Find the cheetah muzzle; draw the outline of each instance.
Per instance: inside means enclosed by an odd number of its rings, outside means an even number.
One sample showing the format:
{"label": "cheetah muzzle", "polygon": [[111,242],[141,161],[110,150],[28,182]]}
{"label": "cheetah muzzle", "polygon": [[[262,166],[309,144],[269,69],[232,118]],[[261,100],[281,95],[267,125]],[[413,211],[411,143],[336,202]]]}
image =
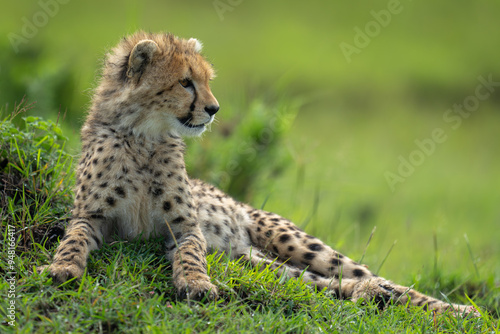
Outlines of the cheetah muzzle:
{"label": "cheetah muzzle", "polygon": [[206,250],[222,252],[244,260],[255,266],[269,266],[278,274],[303,280],[318,287],[332,290],[336,296],[355,300],[380,298],[385,304],[391,300],[404,305],[409,304],[443,312],[449,309],[461,313],[477,314],[473,307],[449,304],[376,276],[366,268],[334,250],[320,240],[307,234],[288,220],[276,214],[256,209],[236,201],[211,185],[188,177],[185,166],[183,136],[199,136],[214,118],[220,106],[209,88],[209,81],[215,76],[212,67],[201,55],[201,43],[195,39],[183,40],[168,34],[151,34],[139,32],[122,40],[107,56],[100,83],[94,94],[91,107],[81,132],[82,152],[77,171],[74,206],[71,220],[48,269],[55,281],[60,282],[83,275],[89,253],[99,248],[115,235],[124,239],[146,238],[161,236],[166,242],[167,256],[173,267],[173,282],[181,297],[196,299],[216,299],[219,292],[206,273]]}

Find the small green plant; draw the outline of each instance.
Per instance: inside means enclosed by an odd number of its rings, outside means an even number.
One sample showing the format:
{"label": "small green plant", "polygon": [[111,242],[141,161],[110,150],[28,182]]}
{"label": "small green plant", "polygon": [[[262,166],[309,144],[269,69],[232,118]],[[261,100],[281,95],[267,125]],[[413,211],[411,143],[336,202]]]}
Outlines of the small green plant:
{"label": "small green plant", "polygon": [[3,223],[1,232],[3,236],[7,225],[12,225],[18,231],[19,245],[26,248],[34,242],[40,243],[47,234],[48,230],[58,230],[57,236],[62,233],[64,227],[60,224],[68,215],[71,202],[71,186],[73,181],[72,162],[72,157],[63,151],[66,140],[57,123],[37,117],[30,116],[22,118],[24,122],[23,127],[17,127],[13,122],[14,117],[30,108],[23,100],[15,109],[13,113],[0,121],[0,217]]}
{"label": "small green plant", "polygon": [[289,151],[284,147],[284,140],[289,133],[299,107],[298,101],[293,102],[282,97],[271,99],[257,99],[244,106],[244,102],[227,109],[223,122],[214,126],[214,133],[207,134],[205,138],[192,140],[188,145],[188,152],[186,156],[186,163],[190,175],[215,185],[223,191],[240,200],[250,202],[256,191],[265,192],[271,180],[283,172],[290,161]]}

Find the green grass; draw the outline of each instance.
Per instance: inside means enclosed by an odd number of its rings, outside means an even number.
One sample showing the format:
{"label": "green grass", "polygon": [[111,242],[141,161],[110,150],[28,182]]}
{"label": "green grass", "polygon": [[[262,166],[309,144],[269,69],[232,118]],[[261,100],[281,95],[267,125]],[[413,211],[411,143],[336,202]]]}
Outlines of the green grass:
{"label": "green grass", "polygon": [[[276,279],[274,273],[249,268],[238,261],[228,261],[224,256],[208,256],[210,276],[220,289],[221,295],[216,302],[187,303],[177,300],[171,282],[171,270],[159,242],[119,242],[105,246],[91,256],[88,272],[79,283],[70,282],[56,289],[45,275],[32,274],[19,281],[19,313],[18,329],[20,333],[47,332],[108,332],[131,333],[146,332],[167,333],[205,333],[222,332],[267,333],[290,332],[302,333],[333,332],[425,331],[430,333],[451,330],[469,333],[492,331],[499,322],[487,315],[481,319],[463,319],[446,316],[433,317],[430,313],[417,309],[408,310],[403,307],[390,307],[382,313],[371,303],[364,305],[334,299],[326,293],[318,292],[294,280]],[[20,265],[20,271],[30,272],[29,260],[25,259]]]}
{"label": "green grass", "polygon": [[[91,254],[86,273],[80,281],[71,281],[59,286],[54,285],[46,272],[39,274],[34,268],[49,263],[55,248],[54,237],[60,236],[60,223],[69,213],[70,206],[68,186],[72,185],[71,160],[62,150],[65,140],[56,124],[33,117],[25,117],[23,129],[13,126],[10,117],[2,120],[2,161],[4,175],[17,175],[19,179],[15,193],[2,193],[8,200],[7,205],[2,207],[2,228],[4,239],[8,236],[7,224],[14,226],[16,233],[15,283],[16,289],[16,328],[10,327],[5,322],[1,325],[6,332],[32,333],[53,332],[118,332],[122,333],[155,332],[203,333],[224,332],[272,333],[277,332],[311,333],[324,332],[400,332],[404,331],[429,332],[456,331],[469,333],[498,331],[498,301],[500,296],[495,278],[491,273],[465,278],[454,272],[445,272],[441,263],[434,262],[434,270],[418,277],[416,287],[423,291],[454,302],[468,303],[465,292],[481,307],[484,317],[477,319],[462,319],[447,315],[435,317],[430,313],[417,308],[408,309],[403,306],[390,306],[382,312],[369,301],[364,304],[336,299],[326,291],[317,291],[299,281],[278,277],[268,269],[250,268],[240,261],[230,261],[223,255],[208,255],[208,269],[212,280],[220,289],[220,298],[213,302],[190,303],[178,300],[171,281],[171,267],[165,256],[161,240],[133,242],[116,241]],[[237,127],[230,138],[242,136],[252,148],[252,135],[267,125],[252,121],[249,113],[251,127]],[[396,249],[387,257],[387,249],[375,249],[371,240],[366,258],[371,258],[375,253],[389,264],[395,256]],[[6,277],[10,270],[6,267],[8,246],[5,242],[2,254],[2,270]],[[5,320],[8,311],[9,299],[3,298],[0,303],[0,311]],[[263,109],[282,110],[285,105],[278,99],[274,108],[257,102]],[[263,150],[264,155],[252,161],[257,167],[270,151]],[[8,282],[4,279],[0,284],[2,291],[8,291]],[[207,159],[211,161],[220,152],[215,148]],[[355,246],[348,254],[355,254],[363,248]],[[315,221],[321,213],[317,210],[309,220]],[[228,139],[215,137],[210,145],[216,146],[217,141]],[[305,228],[316,233],[317,223]],[[475,257],[473,245],[467,244],[471,256]],[[265,174],[270,170],[255,168],[257,172]],[[295,114],[294,108],[289,108],[290,118]],[[231,146],[221,146],[220,150],[231,150]],[[318,206],[322,205],[324,199],[318,199]],[[267,110],[267,116],[272,117],[273,113]],[[349,238],[345,236],[337,239],[341,241]],[[254,141],[259,148],[261,141]],[[442,248],[435,246],[436,253]],[[192,142],[193,146],[204,144]],[[480,264],[477,270],[484,271]],[[39,158],[28,159],[31,155]]]}

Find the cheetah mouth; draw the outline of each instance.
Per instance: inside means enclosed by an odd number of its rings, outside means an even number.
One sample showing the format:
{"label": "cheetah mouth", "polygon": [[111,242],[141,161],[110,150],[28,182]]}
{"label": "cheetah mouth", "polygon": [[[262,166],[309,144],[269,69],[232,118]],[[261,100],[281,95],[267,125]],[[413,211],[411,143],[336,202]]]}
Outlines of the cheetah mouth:
{"label": "cheetah mouth", "polygon": [[176,119],[184,126],[190,128],[200,128],[204,127],[206,123],[197,124],[197,125],[190,122],[192,118],[191,116],[188,116],[184,117],[180,117]]}

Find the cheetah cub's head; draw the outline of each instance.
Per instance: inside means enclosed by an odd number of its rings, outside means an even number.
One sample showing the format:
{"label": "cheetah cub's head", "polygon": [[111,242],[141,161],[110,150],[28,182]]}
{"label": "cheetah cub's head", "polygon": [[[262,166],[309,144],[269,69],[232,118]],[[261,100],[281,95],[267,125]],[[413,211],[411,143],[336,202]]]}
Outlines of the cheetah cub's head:
{"label": "cheetah cub's head", "polygon": [[219,109],[219,104],[209,88],[209,81],[215,77],[213,68],[200,53],[202,46],[198,40],[192,38],[188,40],[178,38],[170,34],[151,34],[140,32],[126,38],[108,55],[101,84],[97,91],[97,99],[110,99],[106,109],[115,109],[113,116],[120,124],[132,128],[134,133],[149,136],[168,134],[187,136],[196,136],[201,134],[214,119],[214,115]]}

